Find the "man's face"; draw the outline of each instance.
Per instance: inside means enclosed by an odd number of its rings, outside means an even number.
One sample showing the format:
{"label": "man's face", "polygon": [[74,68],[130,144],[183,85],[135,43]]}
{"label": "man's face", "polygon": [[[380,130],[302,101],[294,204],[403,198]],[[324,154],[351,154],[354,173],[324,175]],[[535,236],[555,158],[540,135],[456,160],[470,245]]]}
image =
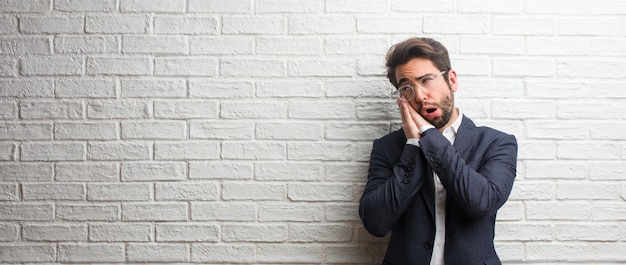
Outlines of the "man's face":
{"label": "man's face", "polygon": [[[456,74],[454,70],[450,70],[446,73],[450,79],[446,80],[443,75],[439,74],[441,72],[430,60],[422,58],[414,58],[405,64],[401,65],[396,68],[396,80],[398,80],[399,87],[406,85],[412,85],[415,92],[415,96],[407,102],[423,117],[434,126],[439,129],[447,127],[451,121],[451,117],[457,115],[454,111],[454,98],[453,94],[457,89]],[[429,75],[436,75],[434,82],[426,86],[422,85],[422,90],[418,85],[423,77]]]}

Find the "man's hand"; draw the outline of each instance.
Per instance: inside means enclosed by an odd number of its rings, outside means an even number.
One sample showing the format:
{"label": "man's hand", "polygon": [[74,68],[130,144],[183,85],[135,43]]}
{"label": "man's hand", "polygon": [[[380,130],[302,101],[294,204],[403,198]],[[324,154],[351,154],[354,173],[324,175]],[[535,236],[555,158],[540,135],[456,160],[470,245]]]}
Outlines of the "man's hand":
{"label": "man's hand", "polygon": [[403,124],[403,128],[407,139],[413,138],[418,139],[421,137],[420,129],[419,128],[426,125],[431,125],[431,123],[426,120],[407,102],[403,101],[398,98],[397,103],[399,107],[402,120]]}

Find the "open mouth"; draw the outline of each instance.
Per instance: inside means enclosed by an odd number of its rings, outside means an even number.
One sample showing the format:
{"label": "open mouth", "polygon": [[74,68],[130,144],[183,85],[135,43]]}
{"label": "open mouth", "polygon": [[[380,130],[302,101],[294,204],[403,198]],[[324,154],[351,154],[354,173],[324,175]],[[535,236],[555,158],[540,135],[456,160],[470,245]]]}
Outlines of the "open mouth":
{"label": "open mouth", "polygon": [[436,108],[428,108],[424,110],[428,113],[432,113],[436,111]]}

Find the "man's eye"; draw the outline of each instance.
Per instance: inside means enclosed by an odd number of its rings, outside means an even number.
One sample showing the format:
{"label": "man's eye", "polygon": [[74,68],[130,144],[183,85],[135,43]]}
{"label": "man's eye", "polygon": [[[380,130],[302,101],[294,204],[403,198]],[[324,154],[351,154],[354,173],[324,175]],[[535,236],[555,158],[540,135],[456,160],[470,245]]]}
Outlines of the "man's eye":
{"label": "man's eye", "polygon": [[421,82],[423,84],[428,84],[430,82],[435,80],[434,76],[427,76],[423,78],[422,77]]}

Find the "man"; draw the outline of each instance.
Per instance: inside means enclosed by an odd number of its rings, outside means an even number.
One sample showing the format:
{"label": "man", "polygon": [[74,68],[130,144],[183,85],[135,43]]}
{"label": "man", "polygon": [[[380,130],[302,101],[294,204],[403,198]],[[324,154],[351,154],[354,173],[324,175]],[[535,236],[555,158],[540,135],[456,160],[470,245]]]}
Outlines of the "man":
{"label": "man", "polygon": [[359,214],[366,230],[377,237],[392,232],[383,264],[457,264],[461,265],[484,264],[501,264],[494,248],[494,229],[497,211],[506,201],[511,191],[516,173],[517,145],[515,137],[487,127],[478,127],[454,105],[454,93],[458,90],[457,74],[451,67],[448,53],[445,47],[437,41],[426,38],[412,38],[391,47],[387,55],[387,77],[397,89],[396,94],[402,120],[403,128],[374,141],[369,165],[368,180],[360,201]]}

